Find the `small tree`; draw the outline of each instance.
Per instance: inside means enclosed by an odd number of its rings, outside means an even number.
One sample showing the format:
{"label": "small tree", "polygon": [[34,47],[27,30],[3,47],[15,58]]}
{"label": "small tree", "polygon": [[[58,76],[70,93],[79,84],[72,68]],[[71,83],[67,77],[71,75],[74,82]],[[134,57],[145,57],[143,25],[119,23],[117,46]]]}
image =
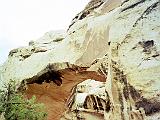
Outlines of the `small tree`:
{"label": "small tree", "polygon": [[30,99],[25,99],[23,94],[18,92],[16,92],[16,87],[15,82],[11,80],[7,85],[4,85],[5,90],[0,90],[0,114],[3,113],[6,120],[42,120],[46,119],[47,114],[46,113],[44,110],[44,105],[42,104],[37,104],[36,101],[36,97],[34,96]]}

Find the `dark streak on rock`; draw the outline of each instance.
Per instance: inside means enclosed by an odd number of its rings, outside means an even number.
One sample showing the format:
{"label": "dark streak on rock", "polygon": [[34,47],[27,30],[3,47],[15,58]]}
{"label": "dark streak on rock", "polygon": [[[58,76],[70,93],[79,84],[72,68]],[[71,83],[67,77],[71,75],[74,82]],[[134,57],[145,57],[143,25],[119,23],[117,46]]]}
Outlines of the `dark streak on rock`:
{"label": "dark streak on rock", "polygon": [[[128,91],[127,82],[126,76],[124,75],[123,71],[121,71],[118,67],[117,63],[114,61],[112,61],[112,66],[114,74],[115,74],[113,79],[118,83],[118,82],[125,86],[127,89],[126,88],[125,92],[126,96],[125,94],[126,98],[129,96],[129,93],[127,92],[126,91]],[[117,87],[118,91],[117,89],[118,95],[118,100],[120,105],[121,113],[121,119],[124,120],[125,118],[123,113],[124,109],[123,96],[121,95],[125,93],[123,93],[124,91],[122,93],[119,87],[118,89]]]}
{"label": "dark streak on rock", "polygon": [[104,74],[100,68],[98,68],[98,73],[102,75],[104,75]]}
{"label": "dark streak on rock", "polygon": [[148,54],[150,54],[152,49],[151,49],[154,45],[154,41],[152,40],[149,40],[141,42],[138,43],[140,46],[144,48],[143,51],[144,52]]}
{"label": "dark streak on rock", "polygon": [[112,42],[108,42],[109,47],[111,43]]}
{"label": "dark streak on rock", "polygon": [[[77,14],[75,18],[74,17],[72,21],[75,20],[81,20],[88,16],[93,10],[101,6],[104,2],[100,0],[99,2],[98,0],[99,5],[98,3],[97,5],[97,0],[94,0],[90,1],[83,11],[79,13],[78,12],[78,16]],[[70,24],[69,27],[67,30],[67,32],[74,23],[75,25],[75,22],[72,22],[71,26]]]}
{"label": "dark streak on rock", "polygon": [[108,69],[101,63],[101,68],[102,70],[105,74],[106,76],[108,73],[106,70]]}
{"label": "dark streak on rock", "polygon": [[103,106],[101,102],[101,100],[97,95],[96,97],[98,104],[98,106],[100,110],[104,110]]}
{"label": "dark streak on rock", "polygon": [[98,110],[98,107],[96,106],[98,106],[96,101],[94,95],[91,95],[91,97],[93,101],[93,106],[94,110]]}
{"label": "dark streak on rock", "polygon": [[[120,70],[113,65],[114,66],[112,66],[114,70],[116,75],[114,79],[119,80],[120,83],[124,83],[126,85],[127,84],[127,80],[126,75],[124,75],[123,71]],[[120,79],[117,79],[118,78]]]}
{"label": "dark streak on rock", "polygon": [[129,99],[129,90],[127,86],[124,86],[123,91],[124,98],[127,100]]}
{"label": "dark streak on rock", "polygon": [[121,5],[121,6],[127,2],[130,0],[126,0],[122,2]]}
{"label": "dark streak on rock", "polygon": [[72,109],[72,107],[75,102],[75,94],[72,95],[72,96],[68,98],[68,100],[66,104],[67,108]]}
{"label": "dark streak on rock", "polygon": [[140,98],[140,94],[133,86],[129,85],[129,89],[131,96],[133,99],[135,101]]}
{"label": "dark streak on rock", "polygon": [[150,115],[156,113],[156,112],[160,112],[160,102],[158,102],[155,100],[149,100],[145,98],[141,98],[141,100],[137,102],[136,101],[136,105],[137,109],[142,108],[140,107],[144,108],[145,112],[146,115]]}
{"label": "dark streak on rock", "polygon": [[134,119],[134,117],[132,113],[131,115],[131,119],[135,120]]}
{"label": "dark streak on rock", "polygon": [[78,20],[82,20],[83,19],[88,15],[95,9],[102,5],[103,3],[102,1],[100,4],[94,7],[92,7],[83,11],[82,12],[82,13],[79,18]]}
{"label": "dark streak on rock", "polygon": [[87,96],[84,102],[83,107],[86,109],[88,109],[87,104],[88,100],[88,96]]}
{"label": "dark streak on rock", "polygon": [[23,60],[31,56],[31,54],[28,54],[24,55],[20,55],[23,59]]}
{"label": "dark streak on rock", "polygon": [[[115,72],[116,76],[115,75],[114,79],[119,81],[123,86],[124,84],[123,90],[123,94],[125,99],[128,100],[129,98],[129,94],[135,102],[137,100],[140,98],[140,92],[138,91],[132,86],[128,83],[126,75],[124,75],[123,71],[120,70],[113,65],[113,68]],[[121,96],[119,94],[119,100],[121,100]],[[113,64],[117,64],[115,63],[113,62]]]}
{"label": "dark streak on rock", "polygon": [[125,120],[123,112],[124,111],[124,107],[122,94],[120,91],[121,90],[118,90],[119,94],[118,92],[119,98],[119,100],[121,107],[120,106],[121,112],[121,116],[122,120]]}
{"label": "dark streak on rock", "polygon": [[96,59],[90,64],[93,65],[95,64],[98,63],[99,59]]}
{"label": "dark streak on rock", "polygon": [[[67,30],[68,32],[71,27],[72,26],[74,26],[72,25],[76,23],[74,22],[72,22],[69,26]],[[74,19],[73,18],[73,20],[74,20]]]}
{"label": "dark streak on rock", "polygon": [[14,49],[9,52],[9,56],[14,56],[12,55],[18,52],[18,49]]}
{"label": "dark streak on rock", "polygon": [[59,42],[63,40],[65,38],[58,38],[54,40],[52,41],[54,42]]}
{"label": "dark streak on rock", "polygon": [[104,111],[104,109],[107,109],[105,110],[109,112],[110,108],[110,102],[109,100],[106,104],[106,101],[103,99],[95,95],[90,95],[86,97],[84,102],[83,105],[84,109],[92,109],[96,111],[96,112],[100,111]]}
{"label": "dark streak on rock", "polygon": [[[121,10],[123,11],[120,12],[123,12],[129,9],[133,8],[142,3],[146,1],[144,0],[140,0],[140,1],[129,6]],[[127,1],[126,0],[126,2],[127,2]]]}
{"label": "dark streak on rock", "polygon": [[[137,43],[139,44],[137,44],[131,49],[134,50],[139,47],[142,47],[143,49],[142,53],[143,52],[146,54],[151,54],[153,50],[154,51],[156,52],[156,53],[155,58],[158,54],[159,55],[157,51],[156,50],[156,49],[155,45],[154,40],[149,40],[145,41],[141,41]],[[154,56],[153,55],[153,57],[154,57]]]}
{"label": "dark streak on rock", "polygon": [[134,87],[129,84],[128,85],[124,87],[123,92],[124,96],[126,100],[129,99],[129,93],[134,101],[135,101],[139,99],[141,95],[140,96],[140,92],[135,89]]}
{"label": "dark streak on rock", "polygon": [[160,54],[154,54],[156,55],[151,56],[155,58],[156,57],[160,56]]}
{"label": "dark streak on rock", "polygon": [[111,102],[110,101],[108,92],[105,90],[106,96],[106,101],[103,102],[107,103],[105,105],[105,111],[108,112],[111,110]]}
{"label": "dark streak on rock", "polygon": [[[126,101],[132,99],[136,102],[137,101],[141,99],[141,95],[139,91],[137,90],[132,86],[128,83],[126,75],[124,75],[123,71],[122,71],[116,66],[119,66],[115,63],[117,62],[112,61],[113,65],[112,63],[113,70],[115,73],[114,80],[115,80],[121,84],[122,84],[123,88],[122,94],[120,88],[118,88],[118,98],[120,106],[121,112],[121,118],[122,120],[126,117],[124,117],[124,112],[123,114],[124,109],[123,96],[124,94],[124,99],[125,97]],[[138,107],[137,108],[138,110],[141,106],[145,106],[141,104],[137,104]],[[146,47],[148,47],[151,45],[147,43]],[[149,108],[146,108],[146,107],[147,106],[143,107],[143,109],[144,107],[146,111]],[[129,106],[130,111],[132,110],[131,106]],[[131,98],[129,97],[130,95],[131,97]]]}
{"label": "dark streak on rock", "polygon": [[111,108],[110,101],[107,101],[105,109],[106,112],[109,112]]}
{"label": "dark streak on rock", "polygon": [[[124,119],[124,115],[123,113],[124,107],[123,102],[123,98],[122,94],[123,94],[124,94],[124,98],[127,100],[131,99],[128,97],[131,96],[131,97],[135,102],[135,106],[137,109],[138,111],[141,108],[143,108],[145,112],[146,115],[150,115],[155,113],[160,112],[160,102],[155,99],[149,100],[145,98],[144,99],[142,95],[141,97],[141,93],[128,83],[127,84],[127,79],[123,72],[124,71],[119,70],[117,66],[118,66],[116,62],[114,61],[112,61],[112,66],[113,70],[115,73],[114,80],[121,83],[124,87],[123,89],[123,93],[121,93],[121,91],[119,87],[118,90],[118,96],[119,100],[120,108],[122,112],[121,113],[122,118],[120,119]],[[143,47],[148,49],[153,47],[154,45],[154,41],[152,40],[147,41],[138,43]]]}
{"label": "dark streak on rock", "polygon": [[139,43],[142,47],[146,49],[150,48],[154,46],[154,41],[152,40],[146,40],[148,41],[139,42]]}
{"label": "dark streak on rock", "polygon": [[79,20],[81,20],[87,16],[89,13],[90,15],[90,11],[86,11],[84,12],[80,15]]}
{"label": "dark streak on rock", "polygon": [[157,2],[156,2],[147,8],[142,14],[136,21],[133,26],[134,27],[138,24],[138,20],[139,21],[144,18],[145,18],[145,16],[152,12],[152,10],[158,6],[158,3],[160,3],[159,1]]}

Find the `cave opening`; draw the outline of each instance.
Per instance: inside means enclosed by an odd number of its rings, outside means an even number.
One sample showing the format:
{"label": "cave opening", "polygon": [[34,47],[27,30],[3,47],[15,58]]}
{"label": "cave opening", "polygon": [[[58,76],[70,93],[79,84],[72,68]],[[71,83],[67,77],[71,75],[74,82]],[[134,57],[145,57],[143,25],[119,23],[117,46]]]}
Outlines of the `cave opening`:
{"label": "cave opening", "polygon": [[32,83],[43,84],[45,81],[45,83],[49,83],[53,82],[54,83],[58,86],[60,86],[62,84],[62,80],[63,78],[60,72],[56,71],[48,70],[50,71],[46,71],[48,72],[42,74],[42,75],[31,81],[30,79],[31,82],[26,83],[29,84],[34,84]]}

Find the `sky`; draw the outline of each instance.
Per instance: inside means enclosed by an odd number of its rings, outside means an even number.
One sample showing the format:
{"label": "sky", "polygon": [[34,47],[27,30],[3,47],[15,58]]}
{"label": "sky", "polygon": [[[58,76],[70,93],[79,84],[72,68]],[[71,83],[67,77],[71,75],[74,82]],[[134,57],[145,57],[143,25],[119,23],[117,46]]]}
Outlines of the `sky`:
{"label": "sky", "polygon": [[66,30],[70,24],[72,19],[74,18],[76,14],[80,12],[90,0],[0,0],[0,64],[2,64],[7,58],[8,54],[11,49],[17,48],[23,46],[27,46],[29,41],[38,39],[39,38],[45,33],[48,31],[55,30]]}

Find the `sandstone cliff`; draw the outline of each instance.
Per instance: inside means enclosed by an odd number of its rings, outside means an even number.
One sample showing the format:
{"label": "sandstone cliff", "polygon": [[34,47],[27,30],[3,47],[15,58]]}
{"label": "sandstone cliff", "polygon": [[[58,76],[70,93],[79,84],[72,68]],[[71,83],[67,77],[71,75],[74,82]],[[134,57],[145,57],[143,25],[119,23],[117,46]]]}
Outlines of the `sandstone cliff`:
{"label": "sandstone cliff", "polygon": [[[49,115],[48,120],[71,119],[85,119],[89,120],[91,119],[100,120],[104,119],[109,120],[160,120],[160,34],[160,0],[91,0],[84,10],[77,14],[66,32],[60,31],[49,32],[39,39],[29,43],[29,46],[12,50],[9,54],[8,60],[2,66],[0,74],[0,85],[12,79],[17,81],[17,86],[18,90],[25,90],[27,97],[30,97],[36,94],[38,102],[43,102],[47,106]],[[95,88],[95,92],[91,90]],[[84,99],[79,102],[82,98]]]}

